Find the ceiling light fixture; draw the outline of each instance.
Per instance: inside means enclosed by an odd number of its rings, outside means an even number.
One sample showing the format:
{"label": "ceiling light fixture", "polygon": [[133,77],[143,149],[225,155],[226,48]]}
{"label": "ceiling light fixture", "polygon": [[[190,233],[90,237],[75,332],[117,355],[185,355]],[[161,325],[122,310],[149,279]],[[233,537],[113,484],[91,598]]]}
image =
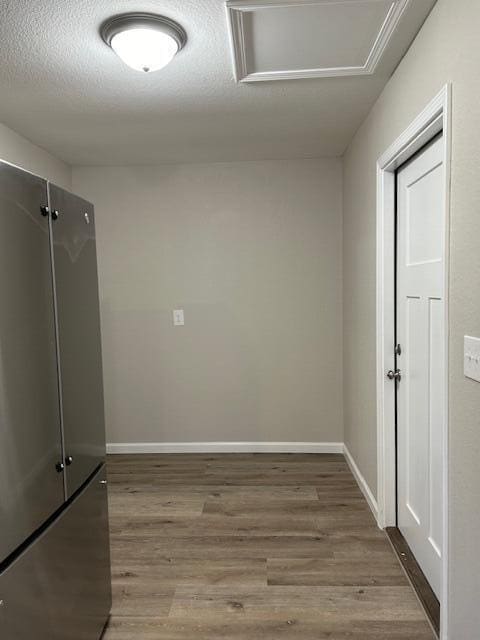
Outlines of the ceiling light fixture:
{"label": "ceiling light fixture", "polygon": [[116,16],[109,19],[102,25],[100,32],[103,39],[127,65],[136,70],[146,72],[158,70],[166,66],[183,47],[187,39],[185,30],[178,24],[168,18],[154,14],[144,13],[130,13]]}

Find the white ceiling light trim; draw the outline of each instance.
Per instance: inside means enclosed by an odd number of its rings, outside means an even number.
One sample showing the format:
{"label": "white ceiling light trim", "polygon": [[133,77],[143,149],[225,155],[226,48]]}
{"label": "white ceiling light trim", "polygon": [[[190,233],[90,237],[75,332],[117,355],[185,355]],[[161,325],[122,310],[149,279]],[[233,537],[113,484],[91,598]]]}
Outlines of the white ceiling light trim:
{"label": "white ceiling light trim", "polygon": [[112,48],[125,64],[138,71],[145,72],[150,72],[158,70],[166,66],[183,47],[186,42],[186,33],[180,25],[168,18],[154,14],[142,13],[131,13],[119,15],[109,19],[102,25],[100,32],[104,42]]}
{"label": "white ceiling light trim", "polygon": [[[412,0],[393,0],[364,64],[356,66],[334,66],[314,68],[294,69],[285,69],[262,71],[252,71],[249,67],[248,62],[249,44],[245,24],[244,16],[266,9],[270,10],[290,8],[295,9],[302,6],[331,5],[358,5],[359,0],[226,0],[226,7],[233,62],[234,76],[237,82],[249,82],[346,76],[369,75],[373,74],[404,12]],[[371,4],[382,0],[370,0]]]}

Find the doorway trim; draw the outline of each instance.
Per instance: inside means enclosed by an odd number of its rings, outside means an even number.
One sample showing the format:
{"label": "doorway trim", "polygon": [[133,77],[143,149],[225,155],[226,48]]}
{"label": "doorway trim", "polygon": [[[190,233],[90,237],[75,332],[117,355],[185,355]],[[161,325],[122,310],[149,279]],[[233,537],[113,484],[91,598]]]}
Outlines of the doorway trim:
{"label": "doorway trim", "polygon": [[446,383],[445,396],[445,425],[443,455],[443,539],[441,613],[440,640],[447,640],[448,552],[448,403],[449,281],[449,235],[451,160],[451,108],[452,94],[451,85],[447,84],[382,155],[377,162],[377,270],[376,287],[377,323],[376,327],[377,345],[377,482],[378,524],[380,528],[396,525],[396,454],[395,431],[395,390],[391,380],[386,379],[386,371],[394,369],[395,325],[395,294],[394,285],[395,271],[393,258],[395,251],[395,170],[409,159],[436,135],[442,131],[444,136],[445,190],[444,198],[445,206],[445,358]]}

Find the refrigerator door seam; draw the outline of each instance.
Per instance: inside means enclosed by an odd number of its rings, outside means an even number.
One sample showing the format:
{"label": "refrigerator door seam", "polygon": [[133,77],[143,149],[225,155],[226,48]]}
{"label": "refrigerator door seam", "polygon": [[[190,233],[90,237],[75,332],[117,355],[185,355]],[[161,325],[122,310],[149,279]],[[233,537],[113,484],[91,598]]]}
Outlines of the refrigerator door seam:
{"label": "refrigerator door seam", "polygon": [[[57,358],[57,377],[59,404],[60,424],[60,431],[62,458],[62,464],[64,464],[66,454],[65,449],[65,441],[64,418],[62,392],[61,357],[60,352],[59,332],[58,311],[55,270],[54,249],[53,239],[52,218],[51,213],[48,217],[49,240],[51,267],[52,286],[53,296],[54,319],[55,339],[55,346]],[[63,479],[64,501],[67,501],[68,497],[67,479],[64,467],[63,470]],[[48,208],[50,212],[52,211],[50,182],[47,182]]]}

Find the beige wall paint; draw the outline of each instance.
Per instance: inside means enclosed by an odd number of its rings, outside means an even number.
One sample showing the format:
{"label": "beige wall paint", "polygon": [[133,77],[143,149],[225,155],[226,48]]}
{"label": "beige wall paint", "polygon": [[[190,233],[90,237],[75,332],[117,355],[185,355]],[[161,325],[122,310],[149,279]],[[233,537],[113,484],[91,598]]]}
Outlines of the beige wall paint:
{"label": "beige wall paint", "polygon": [[71,167],[55,157],[43,149],[35,145],[11,129],[0,123],[0,159],[9,162],[47,179],[68,190],[71,190]]}
{"label": "beige wall paint", "polygon": [[480,336],[480,135],[480,48],[478,44],[478,28],[480,24],[480,2],[476,0],[439,0],[416,40],[352,142],[345,156],[344,176],[344,301],[345,439],[372,491],[376,491],[375,337],[375,161],[443,86],[447,82],[453,83],[451,217],[450,328],[450,370],[449,381],[450,403],[450,557],[451,571],[449,624],[451,640],[476,638],[480,627],[480,557],[477,550],[480,522],[480,385],[463,377],[463,335],[468,334]]}
{"label": "beige wall paint", "polygon": [[[108,441],[113,442],[283,441],[343,441],[342,391],[341,200],[341,160],[272,161],[112,168],[73,168],[74,190],[95,203],[98,245]],[[185,309],[185,327],[172,327],[172,309]]]}

